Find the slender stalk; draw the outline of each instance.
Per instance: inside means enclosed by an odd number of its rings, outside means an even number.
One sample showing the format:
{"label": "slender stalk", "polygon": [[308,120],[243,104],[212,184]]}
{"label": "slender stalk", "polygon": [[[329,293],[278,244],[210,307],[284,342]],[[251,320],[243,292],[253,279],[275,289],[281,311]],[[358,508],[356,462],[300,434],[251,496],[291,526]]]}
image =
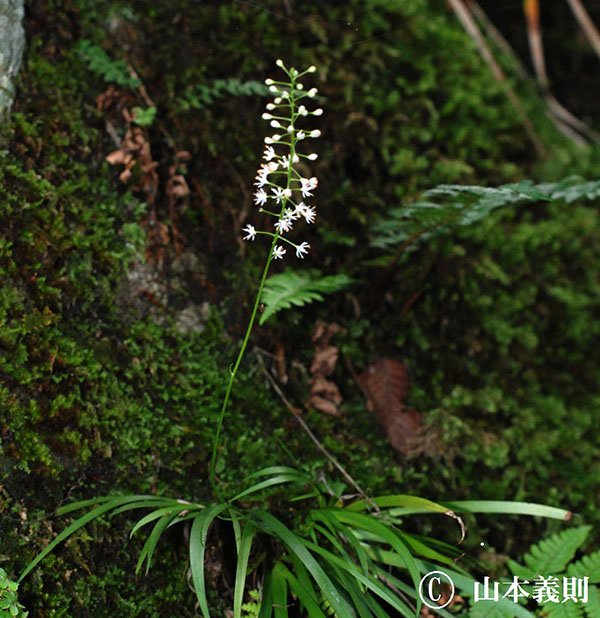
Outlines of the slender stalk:
{"label": "slender stalk", "polygon": [[[212,452],[210,468],[210,482],[214,493],[220,501],[224,500],[216,481],[216,470],[219,441],[226,411],[236,375],[244,355],[257,314],[263,289],[273,256],[274,249],[280,237],[280,233],[278,230],[274,235],[268,258],[265,265],[252,311],[250,320],[236,361],[230,372],[230,376],[217,423]],[[295,155],[295,147],[297,139],[291,136],[290,143],[290,156],[286,180],[286,189],[290,189],[293,170],[292,166]],[[289,105],[290,109],[290,122],[294,123],[296,119],[295,104],[294,97],[296,77],[291,76]],[[280,218],[284,215],[289,198],[283,198],[281,207]]]}

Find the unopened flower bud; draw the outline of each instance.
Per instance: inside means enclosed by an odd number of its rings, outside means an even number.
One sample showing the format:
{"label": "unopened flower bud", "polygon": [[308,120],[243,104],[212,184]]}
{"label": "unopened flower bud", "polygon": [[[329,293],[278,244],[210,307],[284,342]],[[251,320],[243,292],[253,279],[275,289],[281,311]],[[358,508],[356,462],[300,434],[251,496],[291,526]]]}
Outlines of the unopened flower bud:
{"label": "unopened flower bud", "polygon": [[307,70],[308,73],[314,73],[316,70],[316,66],[312,65]]}
{"label": "unopened flower bud", "polygon": [[269,90],[272,92],[278,92],[278,90],[276,86],[274,85],[270,85]]}
{"label": "unopened flower bud", "polygon": [[283,68],[284,65],[282,60],[281,59],[277,59],[276,61],[276,65],[282,68]]}
{"label": "unopened flower bud", "polygon": [[282,137],[278,134],[273,134],[271,138],[273,142],[279,141],[281,138]]}
{"label": "unopened flower bud", "polygon": [[319,156],[315,153],[309,154],[307,158],[312,161],[316,160],[318,157]]}
{"label": "unopened flower bud", "polygon": [[312,89],[307,92],[309,93],[307,93],[309,97],[314,98],[314,97],[317,93],[318,92],[317,88],[312,88]]}
{"label": "unopened flower bud", "polygon": [[274,110],[276,107],[273,103],[269,103],[266,105],[266,109],[270,111]]}
{"label": "unopened flower bud", "polygon": [[274,103],[277,105],[279,105],[282,101],[281,97],[278,97],[274,99]]}
{"label": "unopened flower bud", "polygon": [[313,130],[310,135],[311,137],[316,138],[320,136],[321,135],[321,131],[318,129],[314,130]]}
{"label": "unopened flower bud", "polygon": [[294,127],[291,123],[290,125],[288,125],[287,129],[288,133],[292,133],[294,131]]}
{"label": "unopened flower bud", "polygon": [[272,115],[268,113],[263,113],[261,117],[262,119],[267,120],[271,119],[272,117]]}
{"label": "unopened flower bud", "polygon": [[303,90],[303,84],[301,83],[297,83],[296,86],[297,89],[299,90]]}
{"label": "unopened flower bud", "polygon": [[267,85],[271,85],[275,82],[270,78],[267,78],[266,80],[265,78],[265,84]]}
{"label": "unopened flower bud", "polygon": [[290,70],[290,74],[295,77],[296,76],[298,75],[298,72],[293,66]]}
{"label": "unopened flower bud", "polygon": [[272,138],[267,136],[267,137],[264,138],[264,142],[267,144],[272,144],[273,142]]}
{"label": "unopened flower bud", "polygon": [[323,113],[323,109],[319,108],[311,112],[314,114],[312,115],[321,116]]}
{"label": "unopened flower bud", "polygon": [[279,128],[281,127],[280,123],[276,120],[272,120],[270,123],[270,126],[275,128]]}

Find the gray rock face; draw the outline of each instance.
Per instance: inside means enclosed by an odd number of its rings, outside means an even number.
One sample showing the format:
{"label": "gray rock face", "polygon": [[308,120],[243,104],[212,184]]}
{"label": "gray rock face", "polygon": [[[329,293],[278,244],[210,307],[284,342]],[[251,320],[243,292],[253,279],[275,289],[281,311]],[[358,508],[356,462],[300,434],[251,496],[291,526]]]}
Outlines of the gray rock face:
{"label": "gray rock face", "polygon": [[25,43],[25,35],[22,23],[24,12],[23,0],[0,0],[0,117],[8,111],[13,101],[15,91],[14,80],[20,67]]}

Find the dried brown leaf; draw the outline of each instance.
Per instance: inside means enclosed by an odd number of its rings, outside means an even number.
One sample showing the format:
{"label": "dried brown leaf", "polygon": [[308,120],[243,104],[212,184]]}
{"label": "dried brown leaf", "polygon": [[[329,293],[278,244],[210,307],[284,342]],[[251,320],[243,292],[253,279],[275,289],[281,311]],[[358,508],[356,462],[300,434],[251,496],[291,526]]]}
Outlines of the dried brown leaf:
{"label": "dried brown leaf", "polygon": [[409,441],[414,438],[421,425],[420,414],[414,409],[405,410],[404,400],[408,393],[410,385],[410,381],[405,366],[400,362],[387,358],[382,358],[374,363],[357,378],[367,396],[367,403],[370,409],[374,410],[376,417],[383,428],[393,448],[405,454],[409,452]]}

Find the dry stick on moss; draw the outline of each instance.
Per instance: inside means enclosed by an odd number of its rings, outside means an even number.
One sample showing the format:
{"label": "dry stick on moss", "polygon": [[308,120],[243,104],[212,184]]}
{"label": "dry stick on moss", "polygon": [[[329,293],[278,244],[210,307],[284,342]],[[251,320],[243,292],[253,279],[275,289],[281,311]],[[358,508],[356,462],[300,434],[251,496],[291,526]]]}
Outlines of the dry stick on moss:
{"label": "dry stick on moss", "polygon": [[598,56],[600,57],[600,33],[593,22],[580,0],[567,0],[569,5],[585,35]]}
{"label": "dry stick on moss", "polygon": [[277,383],[268,372],[265,368],[260,351],[257,356],[260,367],[269,382],[284,404],[293,415],[296,420],[314,443],[317,447],[338,470],[343,476],[357,491],[363,500],[371,506],[377,513],[381,512],[379,508],[367,495],[364,491],[341,465],[325,448],[316,437],[302,418],[297,410],[287,399]]}
{"label": "dry stick on moss", "polygon": [[585,144],[587,139],[600,143],[600,135],[594,131],[565,108],[551,93],[546,68],[541,32],[539,0],[525,0],[524,7],[531,58],[535,71],[538,84],[551,112],[551,118],[558,130],[578,144]]}
{"label": "dry stick on moss", "polygon": [[547,153],[545,148],[541,140],[537,134],[518,97],[508,84],[505,76],[499,65],[496,61],[483,36],[467,7],[462,0],[448,0],[451,7],[464,28],[474,41],[478,48],[481,55],[488,65],[496,78],[504,87],[507,96],[518,115],[539,157],[545,157]]}
{"label": "dry stick on moss", "polygon": [[493,41],[502,52],[514,62],[514,67],[519,77],[525,81],[531,79],[531,76],[523,64],[520,59],[506,39],[493,23],[481,7],[476,0],[467,0],[468,7],[472,14],[479,23],[484,31]]}

